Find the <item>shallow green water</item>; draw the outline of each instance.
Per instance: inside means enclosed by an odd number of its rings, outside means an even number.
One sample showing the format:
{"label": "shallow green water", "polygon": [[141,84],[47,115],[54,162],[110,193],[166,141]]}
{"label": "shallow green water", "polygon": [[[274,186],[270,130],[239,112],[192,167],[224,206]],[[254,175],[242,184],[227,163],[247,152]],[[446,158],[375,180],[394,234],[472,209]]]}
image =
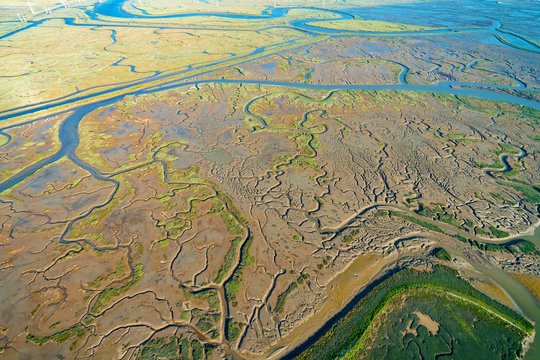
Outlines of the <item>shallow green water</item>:
{"label": "shallow green water", "polygon": [[528,240],[532,242],[538,247],[540,248],[540,226],[536,226],[535,230],[533,235],[520,236],[519,238],[521,239]]}
{"label": "shallow green water", "polygon": [[525,357],[525,360],[534,360],[540,358],[540,343],[538,326],[540,323],[540,304],[528,290],[516,280],[509,275],[497,269],[489,269],[473,264],[476,269],[492,279],[504,289],[526,317],[533,321],[536,329],[535,340],[531,346]]}

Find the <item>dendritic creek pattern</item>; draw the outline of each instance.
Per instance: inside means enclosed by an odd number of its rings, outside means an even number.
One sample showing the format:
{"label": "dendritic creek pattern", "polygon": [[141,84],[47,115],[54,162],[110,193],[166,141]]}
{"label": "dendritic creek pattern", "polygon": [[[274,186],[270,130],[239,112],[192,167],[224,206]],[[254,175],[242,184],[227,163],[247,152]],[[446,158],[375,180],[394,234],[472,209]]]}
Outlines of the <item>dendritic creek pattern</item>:
{"label": "dendritic creek pattern", "polygon": [[54,3],[47,0],[24,2],[0,0],[0,333],[0,357],[11,359],[262,359],[388,358],[478,354],[479,358],[535,358],[540,352],[534,326],[540,319],[540,243],[538,225],[540,213],[539,3],[532,1],[295,1],[256,1],[88,0]]}

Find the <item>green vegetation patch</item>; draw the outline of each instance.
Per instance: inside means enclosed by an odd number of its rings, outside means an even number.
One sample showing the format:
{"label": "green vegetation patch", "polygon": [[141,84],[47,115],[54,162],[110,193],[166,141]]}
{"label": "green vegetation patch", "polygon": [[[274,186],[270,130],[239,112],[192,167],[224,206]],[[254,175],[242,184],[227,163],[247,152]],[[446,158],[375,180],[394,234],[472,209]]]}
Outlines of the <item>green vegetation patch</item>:
{"label": "green vegetation patch", "polygon": [[246,242],[242,245],[240,262],[232,277],[227,281],[225,283],[225,291],[227,300],[233,307],[237,306],[236,297],[241,288],[241,280],[243,273],[244,268],[249,265],[255,263],[255,257],[249,255],[249,249],[253,241],[253,237],[250,236]]}
{"label": "green vegetation patch", "polygon": [[[396,212],[388,212],[390,216],[397,216],[436,232],[448,235],[464,243],[467,243],[480,249],[486,251],[506,251],[514,254],[522,252],[526,254],[531,253],[540,254],[540,251],[536,249],[534,244],[524,240],[515,241],[515,240],[508,241],[497,244],[489,243],[470,239],[458,234],[447,234],[441,229],[435,225],[409,215]],[[506,232],[491,226],[490,229],[494,236],[500,238],[504,238],[510,235]],[[477,227],[475,229],[478,234],[488,234],[488,233]]]}
{"label": "green vegetation patch", "polygon": [[172,337],[170,338],[161,338],[153,339],[147,342],[141,352],[139,358],[142,360],[173,360],[181,358],[179,354],[180,349],[177,337]]}
{"label": "green vegetation patch", "polygon": [[298,283],[294,280],[287,288],[286,290],[279,295],[278,296],[276,304],[274,311],[278,313],[282,313],[283,311],[287,296],[298,287]]}
{"label": "green vegetation patch", "polygon": [[[534,329],[533,325],[513,310],[492,299],[475,289],[467,282],[459,277],[456,270],[440,265],[436,265],[431,272],[408,269],[399,270],[373,287],[345,314],[338,320],[308,348],[297,355],[296,359],[333,359],[357,344],[362,337],[369,336],[373,321],[388,305],[395,298],[412,290],[419,290],[428,291],[430,295],[439,294],[446,297],[449,293],[467,300],[454,299],[476,315],[482,312],[480,306],[493,312],[508,320],[518,327],[507,327],[517,335],[516,339],[521,339],[531,333]],[[521,349],[521,344],[518,340],[517,345],[509,344],[507,348],[518,353]],[[490,322],[502,331],[506,331],[494,317]],[[454,335],[458,339],[467,335],[462,332]],[[446,311],[446,309],[436,308],[436,314]],[[488,333],[478,333],[478,337],[482,339]],[[474,301],[474,305],[467,301]],[[472,322],[466,326],[472,326]],[[460,346],[457,342],[454,346]]]}
{"label": "green vegetation patch", "polygon": [[133,269],[133,279],[128,283],[118,288],[109,288],[102,291],[99,295],[94,305],[91,310],[91,313],[96,314],[100,312],[113,298],[118,296],[128,291],[136,285],[144,273],[142,264],[136,264]]}
{"label": "green vegetation patch", "polygon": [[433,255],[437,257],[437,258],[441,260],[448,261],[452,260],[452,258],[448,251],[442,248],[438,248],[433,251]]}
{"label": "green vegetation patch", "polygon": [[117,265],[116,270],[108,275],[106,276],[100,276],[95,279],[88,284],[89,287],[93,287],[94,288],[98,287],[102,284],[111,280],[112,279],[121,277],[125,275],[126,267],[126,266],[123,260],[122,260],[117,263]]}
{"label": "green vegetation patch", "polygon": [[351,242],[354,238],[354,237],[360,233],[360,230],[356,229],[358,230],[354,230],[349,234],[345,235],[343,239],[343,242]]}
{"label": "green vegetation patch", "polygon": [[395,216],[403,218],[409,221],[431,230],[437,232],[444,234],[445,234],[445,232],[437,226],[428,222],[422,220],[406,214],[404,214],[397,212],[389,212],[390,217],[391,216]]}
{"label": "green vegetation patch", "polygon": [[420,215],[439,221],[443,222],[462,229],[467,230],[463,226],[461,221],[453,214],[449,214],[446,210],[445,207],[437,203],[434,208],[426,207],[421,203],[419,203],[419,210],[416,212]]}
{"label": "green vegetation patch", "polygon": [[235,237],[232,241],[229,249],[224,258],[224,264],[220,268],[217,273],[216,277],[214,280],[215,283],[220,283],[224,280],[226,276],[233,266],[236,258],[236,253],[238,248],[242,242],[242,237]]}
{"label": "green vegetation patch", "polygon": [[525,186],[510,184],[506,182],[497,181],[497,184],[505,186],[510,187],[520,192],[523,197],[524,198],[522,199],[531,204],[535,204],[540,203],[540,191],[538,187],[537,186],[533,186],[532,188]]}
{"label": "green vegetation patch", "polygon": [[515,149],[515,147],[509,144],[501,143],[500,144],[499,142],[498,147],[496,150],[492,150],[493,153],[497,155],[500,155],[504,153],[509,154],[516,154],[520,153]]}
{"label": "green vegetation patch", "polygon": [[[175,337],[154,338],[146,343],[138,355],[136,359],[145,360],[167,360],[188,359],[201,360],[205,358],[205,347],[197,340],[189,341],[185,336]],[[212,347],[208,346],[206,353],[207,354],[211,353]]]}
{"label": "green vegetation patch", "polygon": [[214,213],[219,214],[222,218],[224,222],[227,227],[228,232],[235,234],[241,234],[245,231],[242,226],[237,219],[233,214],[229,213],[225,207],[224,203],[218,199],[214,199],[214,207],[210,213]]}
{"label": "green vegetation patch", "polygon": [[229,341],[233,342],[237,340],[240,335],[243,328],[244,328],[245,324],[243,323],[232,321],[228,321],[226,330],[227,334],[226,336]]}
{"label": "green vegetation patch", "polygon": [[530,254],[532,253],[536,255],[540,255],[540,251],[538,251],[534,243],[530,241],[526,240],[520,240],[515,243],[512,245],[518,248],[520,252],[526,254]]}
{"label": "green vegetation patch", "polygon": [[360,358],[369,359],[439,359],[451,354],[451,358],[458,359],[468,359],[473,353],[475,359],[516,359],[521,355],[522,351],[521,343],[523,336],[497,318],[473,305],[452,297],[420,291],[409,296],[404,300],[395,298],[389,306],[389,311],[385,316],[384,321],[378,329],[374,329],[374,334],[364,342],[370,350],[365,350],[364,344],[357,342],[345,355],[342,359],[356,359]]}
{"label": "green vegetation patch", "polygon": [[81,326],[82,325],[77,324],[77,325],[62,331],[56,333],[50,336],[40,337],[29,334],[26,336],[26,340],[37,344],[41,346],[42,345],[50,341],[53,341],[59,343],[63,343],[75,336],[80,339],[86,333],[86,329]]}
{"label": "green vegetation patch", "polygon": [[[286,290],[279,295],[278,296],[276,304],[274,311],[277,313],[282,313],[284,309],[285,303],[288,295],[292,292],[297,288],[300,283],[301,285],[306,278],[307,280],[309,276],[307,274],[303,274],[298,277],[298,279],[294,281],[290,284],[289,285]],[[319,264],[321,267],[322,268],[322,264]]]}
{"label": "green vegetation patch", "polygon": [[504,165],[500,159],[501,158],[495,158],[492,164],[481,163],[477,164],[482,168],[501,169],[505,168],[504,167]]}
{"label": "green vegetation patch", "polygon": [[508,233],[505,231],[499,229],[493,226],[490,226],[489,228],[491,232],[495,237],[500,238],[504,238],[509,237],[509,233]]}
{"label": "green vegetation patch", "polygon": [[203,316],[197,323],[196,327],[201,331],[201,333],[205,334],[207,333],[214,328],[214,324],[211,317],[205,316]]}

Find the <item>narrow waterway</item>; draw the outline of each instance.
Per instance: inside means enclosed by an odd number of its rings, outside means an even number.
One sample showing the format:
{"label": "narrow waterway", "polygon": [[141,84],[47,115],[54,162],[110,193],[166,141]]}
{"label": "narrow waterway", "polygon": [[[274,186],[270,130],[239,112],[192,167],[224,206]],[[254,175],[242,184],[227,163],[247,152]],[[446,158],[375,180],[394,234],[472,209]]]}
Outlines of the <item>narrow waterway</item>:
{"label": "narrow waterway", "polygon": [[[468,83],[447,81],[426,85],[408,84],[406,78],[408,69],[405,65],[399,64],[403,69],[399,76],[400,84],[393,85],[316,84],[276,81],[216,79],[199,81],[188,81],[194,76],[189,76],[146,89],[128,92],[132,95],[146,94],[170,89],[209,83],[236,84],[246,84],[316,90],[356,90],[409,91],[443,93],[511,103],[540,110],[540,102],[508,94],[492,91],[496,89],[510,90],[525,89],[526,85],[515,78],[516,87],[477,83]],[[293,9],[309,9],[329,13],[331,19],[313,19],[289,21],[289,25],[313,36],[323,34],[332,36],[345,33],[356,36],[373,36],[372,32],[334,30],[317,26],[318,22],[332,20],[351,20],[355,17],[345,12],[307,7],[268,8],[259,15],[226,14],[220,13],[201,13],[158,16],[152,16],[138,8],[140,14],[129,13],[122,7],[127,0],[110,0],[87,12],[90,19],[98,20],[101,15],[121,19],[163,19],[202,16],[245,20],[283,18]],[[122,100],[125,95],[77,107],[72,114],[65,119],[59,129],[60,148],[56,153],[29,166],[10,178],[0,182],[0,192],[12,187],[41,169],[67,156],[77,165],[89,171],[97,179],[108,180],[96,170],[82,162],[75,154],[78,144],[78,125],[85,115],[94,110]],[[540,324],[540,304],[525,287],[512,277],[498,269],[489,269],[478,264],[470,263],[474,268],[494,281],[503,288],[523,313],[536,324]],[[421,36],[440,36],[460,33],[477,34],[496,37],[502,45],[538,53],[539,47],[512,33],[500,31],[501,23],[494,20],[492,26],[483,29],[468,28],[394,33],[396,32],[377,33],[381,35],[398,37]],[[19,112],[0,117],[4,120],[58,106],[73,104],[81,100],[89,99],[152,81],[161,80],[167,81],[167,77],[178,75],[183,72],[177,72],[162,76],[158,73],[128,84],[119,84],[111,89],[97,91],[91,94],[83,91],[72,94],[64,100],[60,99],[53,105],[43,103],[31,109],[21,108]],[[540,342],[536,333],[536,338],[525,358],[529,360],[540,358]],[[540,248],[540,227],[536,227],[533,235],[521,236],[517,238],[531,241]],[[40,20],[0,37],[2,39],[39,25],[48,20]],[[261,54],[268,48],[277,46],[273,45],[255,49],[250,54],[232,57],[239,60],[254,55]],[[87,26],[102,27],[106,25],[93,25],[75,24],[73,19],[61,17],[68,26]],[[125,58],[121,58],[111,66],[128,66],[131,72],[136,72],[134,66],[121,64]],[[508,155],[501,155],[501,161],[505,167],[502,171],[507,171],[509,167],[507,160]],[[104,48],[116,43],[115,30],[111,30],[111,43]],[[226,59],[200,68],[216,66],[231,59]],[[313,68],[305,74],[305,80],[309,80]],[[197,76],[217,70],[213,68],[206,72],[199,72]],[[473,61],[465,67],[472,68],[477,62]],[[190,66],[185,72],[197,69]],[[264,120],[260,118],[261,124],[265,125]]]}

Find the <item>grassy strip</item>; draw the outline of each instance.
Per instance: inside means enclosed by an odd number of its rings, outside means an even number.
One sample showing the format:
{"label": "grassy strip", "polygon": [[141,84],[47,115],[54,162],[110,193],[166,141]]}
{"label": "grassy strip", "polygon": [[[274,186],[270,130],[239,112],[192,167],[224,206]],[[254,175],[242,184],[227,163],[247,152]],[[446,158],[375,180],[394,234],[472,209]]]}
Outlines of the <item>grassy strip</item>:
{"label": "grassy strip", "polygon": [[228,208],[232,213],[241,223],[246,224],[248,223],[241,212],[235,208],[235,207],[231,199],[222,191],[218,191],[218,195],[221,199],[227,203]]}
{"label": "grassy strip", "polygon": [[[298,277],[298,279],[292,282],[285,291],[278,296],[276,304],[274,311],[278,313],[282,313],[283,311],[287,296],[298,287],[298,284],[302,284],[304,280],[309,278],[308,274],[303,274]],[[323,264],[318,264],[321,265]]]}
{"label": "grassy strip", "polygon": [[495,237],[500,238],[505,238],[509,236],[509,233],[508,233],[493,226],[490,226],[489,228],[491,232]]}
{"label": "grassy strip", "polygon": [[275,308],[274,307],[275,312],[280,313],[282,313],[284,309],[285,302],[288,295],[289,294],[296,289],[298,285],[296,281],[293,281],[287,288],[285,291],[278,296]]}
{"label": "grassy strip", "polygon": [[[458,234],[447,234],[441,229],[435,225],[408,215],[397,212],[387,212],[391,216],[397,216],[436,232],[453,237],[464,243],[467,243],[484,251],[506,251],[515,254],[519,253],[528,254],[535,254],[540,255],[540,252],[533,243],[527,240],[513,240],[499,244],[487,243],[475,240],[472,240]],[[503,231],[493,227],[490,227],[491,232],[496,236],[500,238],[507,237],[510,235]],[[377,216],[385,216],[386,212],[381,212],[374,214]]]}
{"label": "grassy strip", "polygon": [[77,325],[57,333],[50,336],[40,337],[29,334],[26,336],[26,340],[37,344],[41,346],[42,345],[50,341],[53,341],[59,343],[63,343],[75,336],[80,339],[85,333],[86,330],[80,325],[78,323]]}
{"label": "grassy strip", "polygon": [[89,283],[88,284],[89,287],[94,287],[94,288],[98,287],[103,283],[108,281],[111,279],[120,277],[125,275],[126,266],[123,260],[122,260],[117,263],[117,265],[116,270],[108,275],[106,276],[99,276],[94,280]]}
{"label": "grassy strip", "polygon": [[445,234],[445,232],[437,226],[430,223],[414,217],[409,215],[404,214],[397,212],[390,212],[390,216],[395,216],[403,218],[409,221],[431,230],[442,234]]}
{"label": "grassy strip", "polygon": [[228,212],[224,204],[221,200],[214,199],[214,206],[210,213],[214,213],[219,214],[222,218],[226,226],[229,233],[234,234],[243,234],[244,230],[241,224],[237,221],[238,216],[234,216]]}
{"label": "grassy strip", "polygon": [[224,264],[220,268],[214,280],[215,283],[221,283],[232,267],[234,261],[236,257],[236,252],[242,241],[242,237],[236,237],[231,241],[231,245],[229,249],[224,258]]}
{"label": "grassy strip", "polygon": [[528,187],[524,186],[510,184],[505,182],[497,181],[497,184],[504,186],[510,187],[518,191],[522,194],[524,200],[529,203],[532,204],[536,204],[540,203],[540,191],[539,187],[535,186],[534,185],[532,189]]}
{"label": "grassy strip", "polygon": [[421,203],[419,203],[419,209],[417,212],[418,214],[428,218],[437,220],[451,225],[459,228],[463,230],[468,230],[462,225],[461,221],[452,214],[447,213],[445,207],[437,204],[433,209],[425,206]]}
{"label": "grassy strip", "polygon": [[434,267],[433,272],[423,272],[411,269],[400,270],[387,278],[372,289],[362,298],[344,315],[331,326],[327,332],[318,339],[307,349],[298,355],[296,359],[331,359],[340,355],[344,350],[348,349],[360,339],[369,328],[375,317],[388,303],[394,297],[412,289],[425,288],[450,292],[477,303],[509,320],[520,328],[523,336],[532,332],[534,328],[533,325],[516,312],[492,299],[475,289],[463,279],[459,278],[456,270],[439,265]]}
{"label": "grassy strip", "polygon": [[113,297],[116,297],[126,292],[135,286],[144,273],[142,264],[134,265],[133,274],[133,279],[127,284],[118,288],[110,288],[106,289],[100,293],[94,305],[91,310],[91,314],[97,314],[110,302]]}
{"label": "grassy strip", "polygon": [[249,249],[253,241],[253,237],[250,236],[243,246],[242,245],[240,263],[233,276],[229,280],[225,282],[225,291],[228,303],[234,307],[237,307],[236,297],[241,288],[241,279],[243,275],[243,271],[245,267],[254,263],[255,263],[255,258],[249,254]]}

